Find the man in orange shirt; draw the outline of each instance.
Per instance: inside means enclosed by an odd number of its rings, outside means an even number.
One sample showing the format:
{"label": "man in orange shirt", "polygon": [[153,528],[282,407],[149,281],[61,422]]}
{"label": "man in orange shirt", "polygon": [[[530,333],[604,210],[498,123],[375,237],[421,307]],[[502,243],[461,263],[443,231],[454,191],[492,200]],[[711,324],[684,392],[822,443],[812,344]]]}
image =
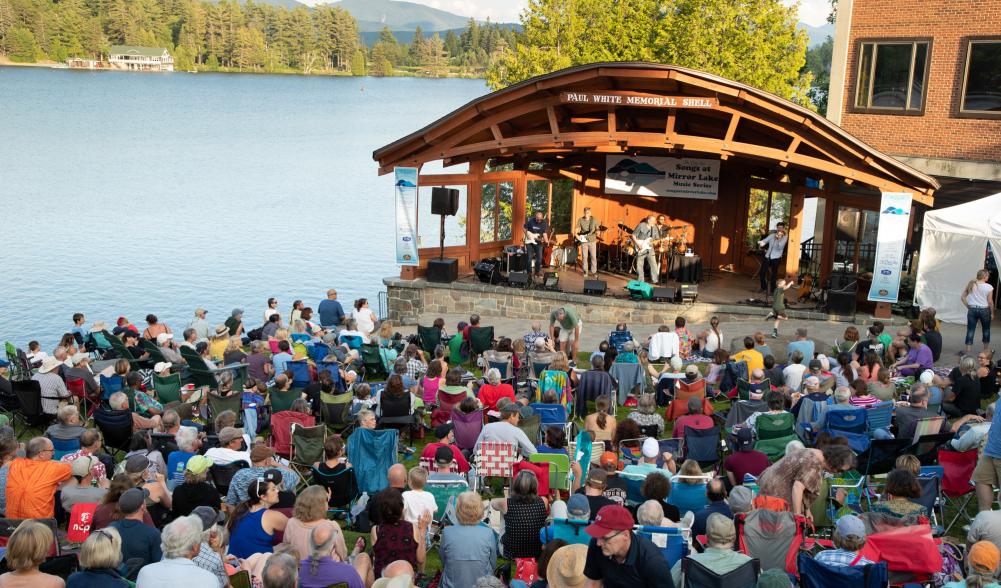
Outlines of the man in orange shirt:
{"label": "man in orange shirt", "polygon": [[35,437],[29,441],[26,447],[26,458],[15,459],[9,467],[6,492],[7,506],[6,517],[20,519],[54,518],[54,495],[59,486],[71,477],[71,464],[52,461],[54,453],[53,443],[45,437]]}

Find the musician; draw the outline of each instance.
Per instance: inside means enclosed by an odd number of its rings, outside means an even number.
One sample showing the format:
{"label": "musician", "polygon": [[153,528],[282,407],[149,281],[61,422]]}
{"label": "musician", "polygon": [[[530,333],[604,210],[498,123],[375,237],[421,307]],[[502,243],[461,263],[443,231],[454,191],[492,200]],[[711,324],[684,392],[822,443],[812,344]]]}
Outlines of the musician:
{"label": "musician", "polygon": [[657,216],[657,228],[659,232],[659,238],[663,239],[669,236],[671,228],[667,222],[667,217],[662,214]]}
{"label": "musician", "polygon": [[576,229],[576,233],[578,237],[580,254],[581,254],[583,277],[588,277],[589,273],[588,268],[590,259],[590,275],[597,276],[597,258],[596,254],[597,236],[599,222],[592,215],[591,207],[585,207],[583,211],[583,217],[577,220]]}
{"label": "musician", "polygon": [[659,277],[659,267],[656,250],[652,245],[651,240],[659,239],[659,231],[656,226],[656,219],[655,215],[650,215],[637,225],[632,235],[633,240],[636,246],[636,267],[639,281],[644,282],[645,262],[650,264],[650,282],[656,283]]}
{"label": "musician", "polygon": [[784,254],[788,239],[785,223],[779,222],[776,226],[776,231],[758,242],[758,246],[763,248],[764,261],[759,275],[761,292],[770,292],[775,290],[780,261]]}
{"label": "musician", "polygon": [[[534,260],[534,272],[536,276],[541,275],[542,271],[543,250],[548,241],[548,237],[549,227],[542,211],[536,211],[533,218],[529,218],[524,224],[526,247],[530,255],[530,259]],[[535,234],[535,238],[527,233]]]}

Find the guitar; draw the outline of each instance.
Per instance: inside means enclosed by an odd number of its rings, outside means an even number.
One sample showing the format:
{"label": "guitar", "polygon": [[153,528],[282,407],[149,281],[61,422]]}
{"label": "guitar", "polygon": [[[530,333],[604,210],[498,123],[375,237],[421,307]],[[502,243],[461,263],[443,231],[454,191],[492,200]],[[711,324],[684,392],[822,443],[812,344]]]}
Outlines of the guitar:
{"label": "guitar", "polygon": [[812,295],[814,278],[811,274],[806,274],[801,285],[798,287],[797,294],[797,301],[801,302],[810,299],[811,295]]}
{"label": "guitar", "polygon": [[551,237],[551,232],[548,234],[543,234],[531,232],[526,230],[524,238],[524,244],[531,245],[539,244],[541,240],[542,244],[549,244]]}
{"label": "guitar", "polygon": [[634,248],[634,254],[638,255],[650,250],[660,244],[665,239],[656,239],[652,238],[646,239],[639,239],[633,238]]}

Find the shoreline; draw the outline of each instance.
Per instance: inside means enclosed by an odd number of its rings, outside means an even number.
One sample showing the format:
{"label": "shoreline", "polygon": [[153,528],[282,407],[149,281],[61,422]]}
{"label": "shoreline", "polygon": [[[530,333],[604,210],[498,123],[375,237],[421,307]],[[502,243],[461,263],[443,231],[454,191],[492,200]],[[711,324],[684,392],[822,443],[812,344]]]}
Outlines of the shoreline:
{"label": "shoreline", "polygon": [[248,70],[242,71],[227,69],[215,69],[175,70],[167,72],[130,71],[121,69],[105,68],[73,68],[63,63],[49,60],[29,63],[14,62],[5,56],[0,56],[0,68],[7,67],[22,67],[91,72],[119,72],[139,74],[160,74],[164,73],[177,74],[195,74],[200,73],[246,75],[280,75],[310,77],[347,77],[364,78],[371,77],[394,78],[435,79],[458,79],[485,80],[485,77],[477,76],[449,75],[438,77],[411,75],[407,71],[389,76],[355,75],[349,72],[324,72],[308,73],[292,71],[260,71]]}

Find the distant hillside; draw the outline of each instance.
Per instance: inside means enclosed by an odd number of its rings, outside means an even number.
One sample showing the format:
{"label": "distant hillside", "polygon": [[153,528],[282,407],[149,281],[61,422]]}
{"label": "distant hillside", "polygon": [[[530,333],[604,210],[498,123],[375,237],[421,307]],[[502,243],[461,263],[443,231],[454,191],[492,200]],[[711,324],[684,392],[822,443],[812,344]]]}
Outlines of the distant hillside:
{"label": "distant hillside", "polygon": [[816,27],[801,21],[798,24],[801,29],[807,32],[809,39],[808,47],[813,47],[823,43],[827,36],[833,36],[834,32],[834,25],[829,23]]}
{"label": "distant hillside", "polygon": [[[302,6],[306,5],[296,0],[254,0],[255,4],[265,4],[284,7],[290,10]],[[245,5],[248,0],[238,0],[239,3]]]}
{"label": "distant hillside", "polygon": [[[377,31],[371,31],[361,32],[359,36],[364,44],[368,47],[372,47],[379,39],[381,29]],[[409,30],[402,31],[397,30],[392,32],[398,43],[412,43],[414,32]],[[468,28],[464,25],[463,27],[444,31],[436,31],[443,39],[450,30],[457,36],[460,36]],[[521,31],[521,24],[505,23],[499,26],[504,29],[512,29],[516,31]]]}
{"label": "distant hillside", "polygon": [[425,32],[442,32],[452,29],[465,28],[470,17],[457,15],[446,11],[414,3],[395,0],[342,0],[331,4],[343,8],[352,14],[358,22],[359,32],[378,32],[385,26],[396,32],[413,32],[418,26]]}

